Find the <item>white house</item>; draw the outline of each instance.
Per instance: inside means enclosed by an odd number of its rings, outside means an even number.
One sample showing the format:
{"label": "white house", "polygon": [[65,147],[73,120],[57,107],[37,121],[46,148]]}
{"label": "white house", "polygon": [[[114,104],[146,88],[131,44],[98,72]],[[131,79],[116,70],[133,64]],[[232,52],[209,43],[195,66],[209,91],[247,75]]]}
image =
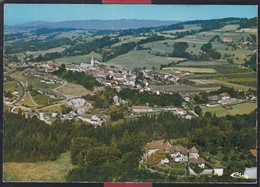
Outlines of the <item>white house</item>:
{"label": "white house", "polygon": [[216,164],[212,164],[211,167],[212,167],[214,171],[214,175],[222,176],[223,175],[224,167],[219,163],[214,163]]}
{"label": "white house", "polygon": [[220,94],[219,94],[222,100],[223,99],[230,99],[230,95],[227,93],[222,93]]}
{"label": "white house", "polygon": [[205,105],[208,107],[215,107],[220,105],[220,103],[216,102],[212,103],[209,103]]}
{"label": "white house", "polygon": [[189,158],[192,159],[190,158],[194,158],[198,159],[199,155],[198,153],[200,152],[194,147],[192,147],[189,151]]}
{"label": "white house", "polygon": [[91,124],[96,125],[101,125],[104,121],[104,117],[100,116],[102,115],[96,114],[92,116],[90,122],[91,120]]}
{"label": "white house", "polygon": [[183,108],[179,108],[176,110],[177,114],[183,115],[187,113],[186,112]]}
{"label": "white house", "polygon": [[171,111],[175,111],[177,108],[174,106],[167,106],[166,105],[165,110]]}
{"label": "white house", "polygon": [[222,41],[225,42],[232,42],[232,38],[223,38]]}
{"label": "white house", "polygon": [[168,164],[169,163],[169,159],[167,158],[163,159],[161,161],[162,164]]}
{"label": "white house", "polygon": [[147,106],[132,106],[132,111],[135,112],[147,112],[152,111],[152,108]]}
{"label": "white house", "polygon": [[190,115],[186,115],[185,118],[189,120],[193,119],[192,118],[192,116]]}

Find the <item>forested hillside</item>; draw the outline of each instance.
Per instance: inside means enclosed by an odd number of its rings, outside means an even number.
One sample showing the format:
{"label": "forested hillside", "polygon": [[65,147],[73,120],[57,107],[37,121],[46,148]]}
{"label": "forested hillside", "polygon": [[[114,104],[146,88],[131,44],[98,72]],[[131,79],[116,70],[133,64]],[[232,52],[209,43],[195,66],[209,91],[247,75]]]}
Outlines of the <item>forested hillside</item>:
{"label": "forested hillside", "polygon": [[[243,157],[234,158],[228,167],[227,172],[238,164],[241,167],[250,166],[254,164],[248,153],[250,148],[256,148],[256,128],[255,124],[256,112],[246,115],[229,116],[218,118],[208,113],[203,117],[197,119],[187,120],[176,116],[171,113],[162,113],[158,115],[145,116],[132,120],[126,120],[124,124],[112,127],[110,126],[94,127],[72,121],[55,122],[51,127],[35,118],[30,119],[25,119],[22,115],[5,112],[4,117],[5,122],[4,129],[4,161],[26,161],[53,160],[57,158],[60,153],[70,150],[71,154],[72,163],[78,165],[79,167],[71,171],[68,176],[68,181],[131,181],[136,177],[137,180],[151,181],[151,176],[158,176],[158,181],[166,178],[156,174],[151,174],[147,171],[143,171],[137,168],[143,152],[143,146],[149,141],[158,139],[174,139],[176,140],[186,138],[187,140],[184,146],[190,147],[195,146],[201,151],[208,151],[214,153],[214,148],[219,147],[228,152],[232,147],[236,147],[238,152],[243,152]],[[176,177],[167,177],[166,181],[171,181],[176,179]],[[93,172],[94,170],[100,174],[94,176]],[[138,177],[138,173],[143,173]]]}

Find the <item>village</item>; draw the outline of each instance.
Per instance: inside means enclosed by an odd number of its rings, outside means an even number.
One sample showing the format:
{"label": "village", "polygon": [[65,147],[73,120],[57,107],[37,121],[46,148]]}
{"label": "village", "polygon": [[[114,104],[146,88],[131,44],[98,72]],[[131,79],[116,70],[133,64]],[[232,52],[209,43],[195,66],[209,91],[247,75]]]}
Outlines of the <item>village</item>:
{"label": "village", "polygon": [[[76,72],[84,72],[87,74],[91,74],[102,86],[109,87],[116,89],[118,93],[124,88],[128,88],[136,90],[140,92],[146,92],[150,94],[157,94],[155,95],[166,94],[171,95],[175,92],[166,90],[152,90],[149,84],[149,80],[155,80],[159,84],[175,84],[182,79],[178,76],[167,73],[157,72],[145,69],[141,69],[137,74],[129,70],[113,70],[112,68],[101,65],[99,61],[93,59],[93,56],[90,63],[82,63],[78,65],[74,64],[66,64],[66,70]],[[92,114],[87,114],[87,111],[92,108],[91,104],[87,102],[82,98],[69,95],[64,95],[58,92],[57,89],[38,89],[38,94],[44,94],[53,99],[57,100],[51,104],[60,103],[66,101],[66,106],[71,107],[71,110],[66,113],[62,113],[58,111],[54,111],[48,115],[43,112],[34,113],[32,108],[24,105],[19,105],[19,101],[23,99],[19,95],[19,91],[15,90],[11,95],[4,94],[4,103],[9,106],[13,107],[11,111],[17,113],[18,108],[26,113],[30,117],[35,116],[49,124],[57,118],[70,120],[74,119],[86,122],[95,126],[104,124],[109,117],[109,115],[100,113]],[[178,116],[189,120],[199,115],[194,111],[194,107],[191,107],[195,96],[190,96],[189,92],[181,95],[183,100],[181,107],[169,106],[164,107],[158,106],[129,106],[126,101],[122,100],[115,95],[113,105],[118,106],[121,104],[127,105],[129,117],[137,116],[143,114],[150,114],[167,111],[171,112]],[[26,75],[30,75],[41,78],[40,82],[47,84],[62,84],[61,87],[66,84],[66,81],[54,75],[53,72],[59,69],[60,64],[54,62],[48,63],[32,63],[28,62],[27,64],[12,64],[13,66],[26,67],[27,71]],[[200,106],[202,109],[228,105],[236,103],[240,103],[246,100],[255,100],[256,98],[253,94],[243,99],[232,98],[228,93],[222,93],[218,95],[212,95],[208,97],[209,102]],[[26,80],[25,85],[28,86]],[[19,86],[23,87],[23,83]]]}

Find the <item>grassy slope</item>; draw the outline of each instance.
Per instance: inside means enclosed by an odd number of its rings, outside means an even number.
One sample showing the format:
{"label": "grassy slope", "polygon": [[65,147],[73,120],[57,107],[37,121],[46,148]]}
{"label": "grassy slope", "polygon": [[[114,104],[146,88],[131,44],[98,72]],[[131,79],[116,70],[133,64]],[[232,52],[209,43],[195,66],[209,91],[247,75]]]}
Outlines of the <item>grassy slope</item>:
{"label": "grassy slope", "polygon": [[206,112],[216,113],[217,116],[220,117],[228,115],[233,115],[240,114],[240,115],[244,114],[248,114],[256,109],[257,105],[256,103],[251,102],[247,102],[245,103],[237,104],[232,106],[233,109],[229,110],[225,109],[220,106],[216,107],[208,108],[202,111],[205,113]]}
{"label": "grassy slope", "polygon": [[18,90],[21,94],[21,88],[16,81],[13,81],[9,82],[4,82],[3,89],[4,91],[8,92],[9,91],[13,92],[14,90]]}
{"label": "grassy slope", "polygon": [[33,107],[35,106],[28,94],[28,93],[27,91],[24,97],[19,103],[19,104],[23,104],[28,106]]}
{"label": "grassy slope", "polygon": [[56,62],[65,63],[74,63],[78,64],[83,63],[90,63],[92,57],[93,55],[94,60],[102,61],[101,60],[101,55],[93,52],[89,53],[91,54],[85,55],[75,56],[67,57],[56,59],[55,60]]}
{"label": "grassy slope", "polygon": [[66,85],[62,87],[57,89],[57,91],[65,95],[71,95],[78,96],[82,96],[90,93],[90,91],[89,91],[81,85],[77,84],[67,83]]}
{"label": "grassy slope", "polygon": [[26,163],[8,162],[3,164],[3,169],[4,181],[15,181],[26,182],[24,181],[31,182],[42,182],[40,181],[49,182],[64,182],[65,180],[65,176],[70,169],[74,167],[73,166],[70,162],[70,153],[68,152],[61,154],[61,155],[57,160],[53,161],[47,161],[32,163]]}
{"label": "grassy slope", "polygon": [[53,89],[61,85],[60,83],[54,84],[48,84],[40,82],[40,80],[43,80],[39,77],[31,76],[25,76],[22,74],[26,72],[24,71],[21,71],[13,73],[9,76],[17,80],[22,81],[28,81],[28,85],[32,84],[30,85],[34,86],[32,87],[37,89],[40,88],[49,89]]}
{"label": "grassy slope", "polygon": [[178,58],[162,57],[157,56],[150,54],[149,55],[147,50],[142,50],[140,51],[131,51],[126,54],[122,55],[119,56],[105,63],[105,64],[110,65],[120,66],[126,68],[133,69],[137,67],[141,68],[145,67],[148,69],[152,69],[153,66],[157,68],[160,67],[160,64],[165,64],[169,63],[173,61],[177,61],[182,60],[182,58]]}

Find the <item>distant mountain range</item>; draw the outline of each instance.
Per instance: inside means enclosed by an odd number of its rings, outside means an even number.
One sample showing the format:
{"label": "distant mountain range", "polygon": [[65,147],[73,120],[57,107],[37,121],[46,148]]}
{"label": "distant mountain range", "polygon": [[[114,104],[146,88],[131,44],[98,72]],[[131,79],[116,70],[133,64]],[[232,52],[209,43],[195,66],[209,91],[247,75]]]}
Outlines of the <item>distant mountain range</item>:
{"label": "distant mountain range", "polygon": [[15,25],[17,27],[25,27],[46,28],[67,28],[88,29],[109,30],[118,30],[131,29],[135,29],[145,27],[155,27],[175,24],[181,21],[179,21],[173,20],[175,21],[169,21],[149,20],[128,19],[122,19],[120,20],[83,20],[85,21],[80,20],[68,21],[56,22],[52,22],[38,21]]}

